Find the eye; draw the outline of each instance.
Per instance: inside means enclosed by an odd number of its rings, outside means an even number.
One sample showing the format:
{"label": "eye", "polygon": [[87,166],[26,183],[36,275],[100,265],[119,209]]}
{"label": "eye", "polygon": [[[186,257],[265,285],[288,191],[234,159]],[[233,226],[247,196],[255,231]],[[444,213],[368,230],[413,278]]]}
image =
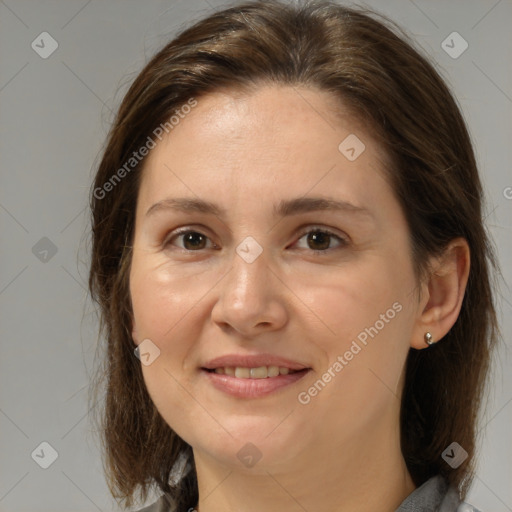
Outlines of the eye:
{"label": "eye", "polygon": [[170,238],[164,243],[164,246],[175,245],[170,243],[177,238],[182,238],[185,246],[180,248],[189,251],[193,251],[200,250],[205,248],[205,241],[208,240],[208,237],[202,233],[194,230],[186,229],[182,229],[184,230],[179,230]]}
{"label": "eye", "polygon": [[[309,248],[315,253],[322,253],[334,248],[330,247],[332,238],[335,238],[338,242],[338,248],[348,245],[347,240],[329,230],[322,228],[314,228],[302,233],[299,241],[307,235],[306,243],[317,247]],[[185,228],[175,232],[164,244],[164,246],[175,245],[173,241],[181,238],[184,244],[179,248],[191,252],[201,250],[206,248],[206,242],[210,239],[206,235],[198,231]],[[211,244],[216,248],[216,244]]]}
{"label": "eye", "polygon": [[331,243],[331,239],[334,238],[338,240],[338,248],[342,247],[348,244],[348,241],[340,236],[326,229],[320,228],[314,228],[302,233],[301,237],[299,241],[307,235],[306,244],[312,244],[317,247],[309,248],[315,253],[319,253],[326,252],[331,249],[337,249],[335,248],[328,247]]}

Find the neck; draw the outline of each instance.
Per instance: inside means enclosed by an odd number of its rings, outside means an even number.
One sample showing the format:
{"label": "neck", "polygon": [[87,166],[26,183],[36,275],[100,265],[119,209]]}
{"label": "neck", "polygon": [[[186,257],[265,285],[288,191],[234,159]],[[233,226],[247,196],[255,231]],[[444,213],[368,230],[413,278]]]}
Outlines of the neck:
{"label": "neck", "polygon": [[205,452],[194,450],[199,492],[199,502],[196,507],[197,512],[280,512],[284,510],[292,512],[319,510],[326,512],[376,512],[394,512],[408,495],[416,488],[408,471],[400,449],[399,426],[391,424],[389,429],[381,423],[378,428],[374,427],[342,441],[335,446],[332,440],[337,436],[324,435],[300,452],[300,458],[287,460],[281,464],[269,462],[263,467],[263,459],[250,469],[240,470],[238,465],[220,464],[218,460]]}

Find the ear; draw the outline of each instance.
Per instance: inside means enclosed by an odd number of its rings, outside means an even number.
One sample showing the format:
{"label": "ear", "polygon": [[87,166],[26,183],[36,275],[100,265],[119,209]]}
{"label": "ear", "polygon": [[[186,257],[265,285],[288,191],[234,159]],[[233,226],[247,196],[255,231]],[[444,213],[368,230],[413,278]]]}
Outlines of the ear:
{"label": "ear", "polygon": [[420,302],[417,317],[412,334],[411,347],[418,349],[429,348],[424,338],[427,332],[431,333],[433,342],[439,342],[450,330],[458,318],[462,304],[468,278],[470,265],[470,253],[467,241],[463,237],[452,240],[441,257],[433,258],[430,262],[432,271],[427,281],[422,285]]}

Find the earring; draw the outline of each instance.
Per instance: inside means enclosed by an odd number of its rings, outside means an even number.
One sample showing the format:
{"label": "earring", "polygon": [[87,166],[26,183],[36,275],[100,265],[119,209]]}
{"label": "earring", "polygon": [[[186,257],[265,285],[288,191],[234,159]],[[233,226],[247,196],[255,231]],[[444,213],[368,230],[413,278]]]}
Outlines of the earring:
{"label": "earring", "polygon": [[430,332],[426,332],[424,336],[424,339],[427,344],[428,345],[430,346],[434,344],[433,338],[431,333]]}

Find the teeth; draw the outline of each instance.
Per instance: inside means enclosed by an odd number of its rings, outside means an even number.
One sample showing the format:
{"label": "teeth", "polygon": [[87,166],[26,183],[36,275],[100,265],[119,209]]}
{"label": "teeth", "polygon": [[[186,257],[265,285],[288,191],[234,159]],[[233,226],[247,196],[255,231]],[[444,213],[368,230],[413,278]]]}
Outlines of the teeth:
{"label": "teeth", "polygon": [[245,378],[260,379],[270,377],[275,377],[279,375],[285,375],[291,372],[289,368],[274,366],[262,366],[257,368],[237,367],[223,367],[217,368],[213,371],[218,374],[224,374],[237,377],[238,378]]}
{"label": "teeth", "polygon": [[235,377],[240,378],[249,378],[250,376],[251,371],[249,368],[237,367],[235,369]]}

